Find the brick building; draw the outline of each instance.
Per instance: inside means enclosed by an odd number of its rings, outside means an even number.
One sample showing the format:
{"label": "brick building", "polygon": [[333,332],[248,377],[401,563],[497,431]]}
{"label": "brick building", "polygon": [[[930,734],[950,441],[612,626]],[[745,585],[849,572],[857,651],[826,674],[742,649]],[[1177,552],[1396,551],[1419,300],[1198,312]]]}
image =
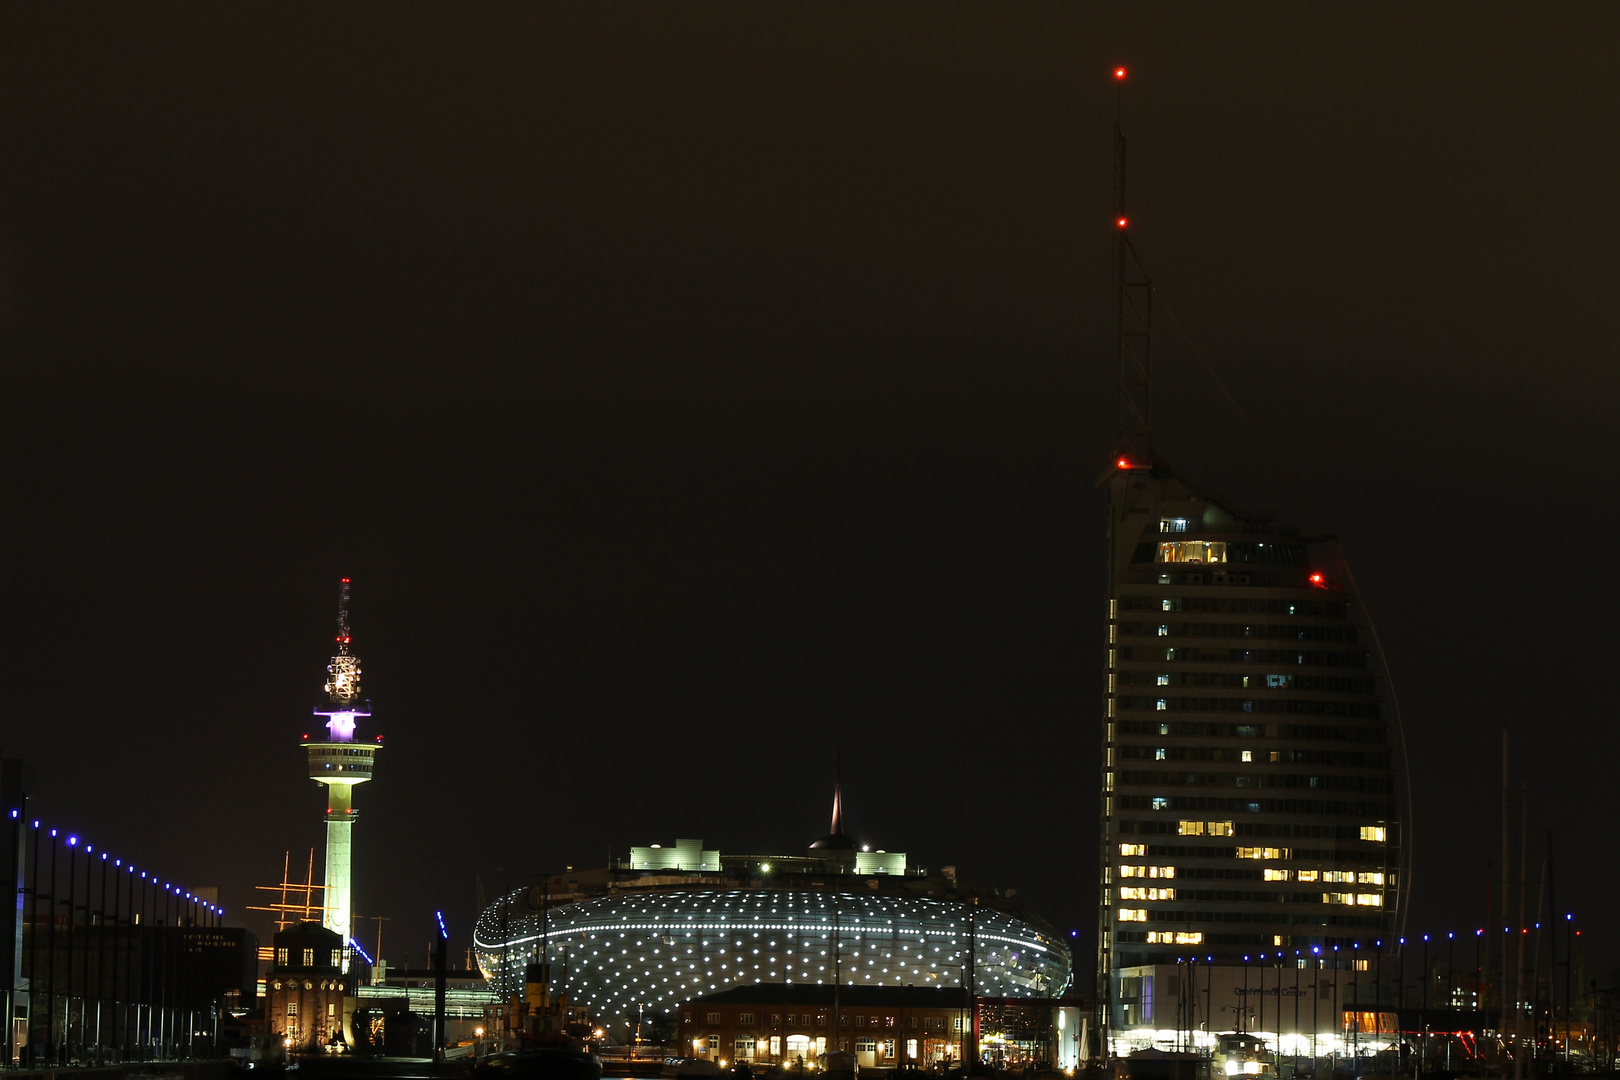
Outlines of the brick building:
{"label": "brick building", "polygon": [[835,1050],[854,1051],[862,1068],[891,1068],[904,1064],[927,1065],[942,1061],[961,1061],[963,1030],[970,1030],[971,1012],[965,992],[960,987],[846,986],[839,988],[837,1009],[831,985],[759,983],[696,998],[679,1007],[679,1031],[685,1053],[728,1066],[738,1061],[759,1064],[814,1064],[824,1054]]}
{"label": "brick building", "polygon": [[310,921],[274,935],[274,963],[266,977],[265,1018],[269,1032],[282,1038],[291,1053],[318,1052],[337,1041],[345,1026],[345,996],[354,997],[355,973],[343,974],[343,941],[336,933]]}

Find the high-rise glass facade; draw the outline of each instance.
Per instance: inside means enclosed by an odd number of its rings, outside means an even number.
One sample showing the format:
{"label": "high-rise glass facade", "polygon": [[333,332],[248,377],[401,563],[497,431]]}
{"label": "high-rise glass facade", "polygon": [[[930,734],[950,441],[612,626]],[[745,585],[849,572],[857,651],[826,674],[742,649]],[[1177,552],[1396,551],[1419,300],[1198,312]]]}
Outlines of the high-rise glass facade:
{"label": "high-rise glass facade", "polygon": [[1402,738],[1388,690],[1384,663],[1347,565],[1333,538],[1301,536],[1293,529],[1236,512],[1190,487],[1161,464],[1116,470],[1110,478],[1107,680],[1103,722],[1099,992],[1110,1027],[1122,1022],[1115,1008],[1119,969],[1193,958],[1240,963],[1244,955],[1352,945],[1390,936],[1404,899],[1407,792]]}

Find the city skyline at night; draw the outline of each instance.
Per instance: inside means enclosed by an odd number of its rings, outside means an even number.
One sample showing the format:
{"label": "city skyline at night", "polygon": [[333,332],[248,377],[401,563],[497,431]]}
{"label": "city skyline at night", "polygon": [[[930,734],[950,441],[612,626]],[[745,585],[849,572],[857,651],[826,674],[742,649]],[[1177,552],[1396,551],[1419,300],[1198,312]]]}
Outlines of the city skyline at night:
{"label": "city skyline at night", "polygon": [[[1605,697],[1570,657],[1602,656],[1609,585],[1541,536],[1545,519],[1581,517],[1583,537],[1612,531],[1614,338],[1605,315],[1620,224],[1607,209],[1619,75],[1602,51],[1620,20],[1607,8],[1370,11],[1354,8],[708,8],[396,11],[362,5],[330,10],[8,8],[0,17],[0,132],[11,152],[0,208],[0,301],[11,582],[5,675],[15,694],[3,754],[34,766],[33,815],[199,886],[268,941],[252,889],[329,840],[312,791],[309,743],[390,751],[355,838],[347,935],[419,967],[441,909],[459,959],[488,900],[551,874],[623,860],[653,815],[668,836],[724,836],[727,850],[781,850],[823,835],[827,760],[841,748],[850,837],[904,836],[908,858],[1026,903],[1071,937],[1079,985],[1092,985],[1102,891],[1165,885],[1105,879],[1097,848],[1107,765],[1109,599],[1185,601],[1262,586],[1144,582],[1114,594],[1108,531],[1118,403],[1113,71],[1130,70],[1131,239],[1155,274],[1153,449],[1190,493],[1334,545],[1357,574],[1344,614],[1253,614],[1252,623],[1377,631],[1388,672],[1122,660],[1133,723],[1187,698],[1399,704],[1406,736],[1400,869],[1304,865],[1299,841],[1232,845],[1297,850],[1243,869],[1357,873],[1334,914],[1367,917],[1395,890],[1408,933],[1473,933],[1501,915],[1502,734],[1513,806],[1529,808],[1508,869],[1583,929],[1595,979],[1620,962],[1605,916],[1618,871],[1583,846],[1610,811],[1604,767],[1616,745]],[[1198,737],[1133,741],[1132,820],[1243,824],[1248,815],[1154,811],[1152,798],[1236,797],[1237,761],[1232,792],[1160,791]],[[362,646],[331,642],[331,585],[348,575]],[[1349,683],[1176,688],[1208,674],[1371,680]],[[367,705],[309,697],[323,669],[342,698],[364,652]],[[1382,784],[1384,762],[1276,771]],[[1220,911],[1144,895],[1130,910]],[[1240,620],[1217,611],[1152,622],[1157,627]],[[1193,531],[1164,543],[1270,543]],[[1265,754],[1327,751],[1265,735]],[[1143,921],[1130,932],[1216,933]]]}

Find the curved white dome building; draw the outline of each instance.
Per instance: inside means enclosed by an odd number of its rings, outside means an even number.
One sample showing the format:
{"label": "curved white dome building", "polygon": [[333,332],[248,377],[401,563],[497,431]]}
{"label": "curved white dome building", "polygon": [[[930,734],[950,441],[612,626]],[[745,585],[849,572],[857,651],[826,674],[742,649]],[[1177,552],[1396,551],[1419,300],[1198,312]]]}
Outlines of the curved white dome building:
{"label": "curved white dome building", "polygon": [[673,848],[633,848],[630,859],[613,868],[553,877],[505,897],[481,913],[474,936],[482,973],[503,993],[520,990],[528,964],[547,963],[553,986],[605,1024],[635,1022],[639,1003],[650,1013],[667,1012],[691,998],[754,983],[970,987],[988,997],[1058,997],[1071,980],[1068,944],[1043,921],[996,898],[971,896],[948,875],[906,868],[904,854],[857,851],[838,829],[835,815],[833,832],[802,857],[723,856],[695,841],[681,841]]}

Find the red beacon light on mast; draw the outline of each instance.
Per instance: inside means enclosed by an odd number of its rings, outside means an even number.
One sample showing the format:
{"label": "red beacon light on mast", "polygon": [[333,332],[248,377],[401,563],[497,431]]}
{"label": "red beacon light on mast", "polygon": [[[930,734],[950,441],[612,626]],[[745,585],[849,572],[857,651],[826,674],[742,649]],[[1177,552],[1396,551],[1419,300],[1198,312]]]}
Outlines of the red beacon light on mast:
{"label": "red beacon light on mast", "polygon": [[1126,69],[1123,67],[1117,67],[1114,72],[1114,77],[1118,80],[1123,80],[1126,76]]}
{"label": "red beacon light on mast", "polygon": [[1327,583],[1323,574],[1319,572],[1312,572],[1308,578],[1309,584],[1314,587],[1321,588],[1327,588]]}

